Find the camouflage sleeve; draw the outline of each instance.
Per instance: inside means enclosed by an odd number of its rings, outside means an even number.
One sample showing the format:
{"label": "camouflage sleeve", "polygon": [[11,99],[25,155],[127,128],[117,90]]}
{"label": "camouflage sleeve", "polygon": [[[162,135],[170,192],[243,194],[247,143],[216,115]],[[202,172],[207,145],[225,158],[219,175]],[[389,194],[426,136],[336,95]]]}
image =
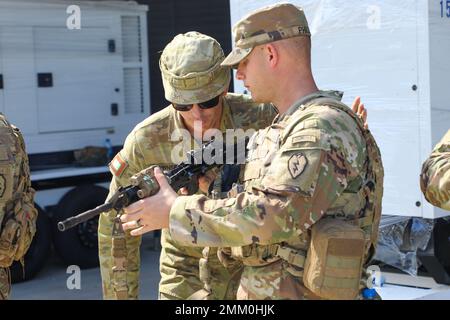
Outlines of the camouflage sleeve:
{"label": "camouflage sleeve", "polygon": [[[254,243],[264,244],[279,243],[303,232],[322,216],[324,212],[344,190],[347,184],[347,177],[351,176],[355,171],[345,159],[343,154],[330,144],[330,137],[316,128],[305,131],[300,129],[291,134],[281,148],[276,152],[270,165],[259,186],[253,186],[251,190],[237,195],[237,197],[221,200],[212,200],[200,195],[179,197],[174,204],[170,213],[170,232],[175,240],[186,245],[227,247],[248,245]],[[251,170],[252,166],[247,165],[245,170]],[[307,139],[313,135],[318,139]]]}
{"label": "camouflage sleeve", "polygon": [[[100,268],[102,280],[103,296],[104,299],[116,299],[112,284],[113,276],[112,269],[113,265],[112,248],[112,230],[114,218],[118,213],[114,210],[101,214],[99,220],[98,239]],[[118,155],[120,156],[123,167],[119,168],[119,171],[113,172],[113,176],[110,186],[108,200],[118,188],[129,184],[130,177],[139,171],[143,166],[141,154],[133,132],[127,138],[123,148]],[[126,257],[127,269],[126,280],[128,288],[128,298],[137,300],[139,292],[139,283],[140,249],[141,237],[133,237],[126,233]],[[112,166],[116,157],[112,162]]]}
{"label": "camouflage sleeve", "polygon": [[428,159],[424,162],[420,179],[421,189],[426,199],[432,204],[446,210],[450,210],[450,129],[439,143],[438,143]]}

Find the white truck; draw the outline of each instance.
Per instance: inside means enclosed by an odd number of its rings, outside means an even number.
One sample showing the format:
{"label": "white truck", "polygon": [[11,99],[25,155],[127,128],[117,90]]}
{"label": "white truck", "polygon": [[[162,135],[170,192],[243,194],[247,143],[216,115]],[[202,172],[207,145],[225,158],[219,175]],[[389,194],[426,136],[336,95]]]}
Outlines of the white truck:
{"label": "white truck", "polygon": [[[90,146],[107,147],[109,159],[119,150],[127,135],[135,125],[150,114],[146,13],[148,8],[135,2],[113,1],[65,1],[1,0],[0,5],[0,111],[6,115],[9,121],[22,130],[30,160],[32,185],[37,190],[35,201],[40,211],[36,236],[25,259],[25,279],[31,278],[43,265],[53,244],[56,251],[67,265],[77,265],[81,267],[92,267],[98,265],[97,239],[97,220],[92,220],[64,233],[57,231],[56,222],[83,211],[90,209],[103,202],[107,196],[110,176],[106,161],[94,167],[80,167],[75,164],[74,151]],[[22,280],[22,270],[18,264],[12,267],[14,281]]]}
{"label": "white truck", "polygon": [[[419,176],[422,164],[435,145],[450,127],[450,58],[450,0],[386,0],[382,1],[364,0],[290,0],[290,2],[303,7],[312,33],[312,56],[313,72],[320,88],[344,91],[344,101],[349,105],[358,94],[367,108],[369,126],[380,147],[385,170],[383,209],[384,218],[392,220],[392,216],[414,218],[413,226],[433,224],[428,236],[431,240],[427,248],[419,251],[419,259],[432,276],[423,281],[416,277],[385,273],[386,285],[377,289],[382,298],[450,298],[450,276],[450,212],[434,207],[425,200],[419,187]],[[278,2],[271,0],[230,0],[231,26],[251,11]],[[235,81],[235,91],[241,93],[245,90],[240,81]],[[413,288],[403,287],[399,289],[399,283]]]}

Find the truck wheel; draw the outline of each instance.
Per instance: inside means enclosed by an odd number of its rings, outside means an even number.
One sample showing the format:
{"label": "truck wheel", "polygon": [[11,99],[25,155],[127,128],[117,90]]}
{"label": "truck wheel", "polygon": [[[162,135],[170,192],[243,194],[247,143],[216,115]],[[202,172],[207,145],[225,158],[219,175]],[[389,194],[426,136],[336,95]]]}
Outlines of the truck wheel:
{"label": "truck wheel", "polygon": [[75,215],[94,208],[104,202],[108,194],[108,189],[94,185],[85,185],[76,187],[65,194],[58,204],[55,212],[53,225],[54,245],[56,251],[66,265],[76,265],[82,268],[91,268],[99,266],[98,249],[98,217],[93,218],[67,231],[61,232],[57,229],[57,222],[61,221]]}
{"label": "truck wheel", "polygon": [[24,269],[19,261],[15,261],[10,268],[12,283],[16,283],[32,279],[43,267],[50,253],[51,247],[51,225],[50,220],[46,213],[36,204],[35,205],[38,211],[38,214],[36,222],[36,232],[31,244],[24,258]]}

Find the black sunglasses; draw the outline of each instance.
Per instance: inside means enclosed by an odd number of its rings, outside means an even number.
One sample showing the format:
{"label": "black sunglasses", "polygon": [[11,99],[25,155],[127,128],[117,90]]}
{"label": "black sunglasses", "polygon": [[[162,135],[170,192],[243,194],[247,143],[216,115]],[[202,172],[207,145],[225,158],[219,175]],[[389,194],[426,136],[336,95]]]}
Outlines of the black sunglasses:
{"label": "black sunglasses", "polygon": [[[220,95],[217,96],[207,101],[200,103],[198,103],[198,106],[202,109],[209,109],[214,107],[218,105],[219,103]],[[193,104],[180,104],[172,103],[172,106],[178,111],[188,111],[192,109],[193,108]]]}

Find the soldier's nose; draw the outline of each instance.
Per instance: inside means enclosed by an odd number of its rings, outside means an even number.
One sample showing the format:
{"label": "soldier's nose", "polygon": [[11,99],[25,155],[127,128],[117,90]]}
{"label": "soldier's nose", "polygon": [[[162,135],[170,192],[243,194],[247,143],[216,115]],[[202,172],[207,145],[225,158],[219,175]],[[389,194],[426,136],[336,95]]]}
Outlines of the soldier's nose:
{"label": "soldier's nose", "polygon": [[236,75],[236,79],[239,80],[244,80],[245,76],[244,75],[243,68],[240,63],[237,69]]}
{"label": "soldier's nose", "polygon": [[191,112],[195,119],[201,119],[202,117],[202,109],[197,105],[199,104],[194,104],[192,110],[191,108]]}

